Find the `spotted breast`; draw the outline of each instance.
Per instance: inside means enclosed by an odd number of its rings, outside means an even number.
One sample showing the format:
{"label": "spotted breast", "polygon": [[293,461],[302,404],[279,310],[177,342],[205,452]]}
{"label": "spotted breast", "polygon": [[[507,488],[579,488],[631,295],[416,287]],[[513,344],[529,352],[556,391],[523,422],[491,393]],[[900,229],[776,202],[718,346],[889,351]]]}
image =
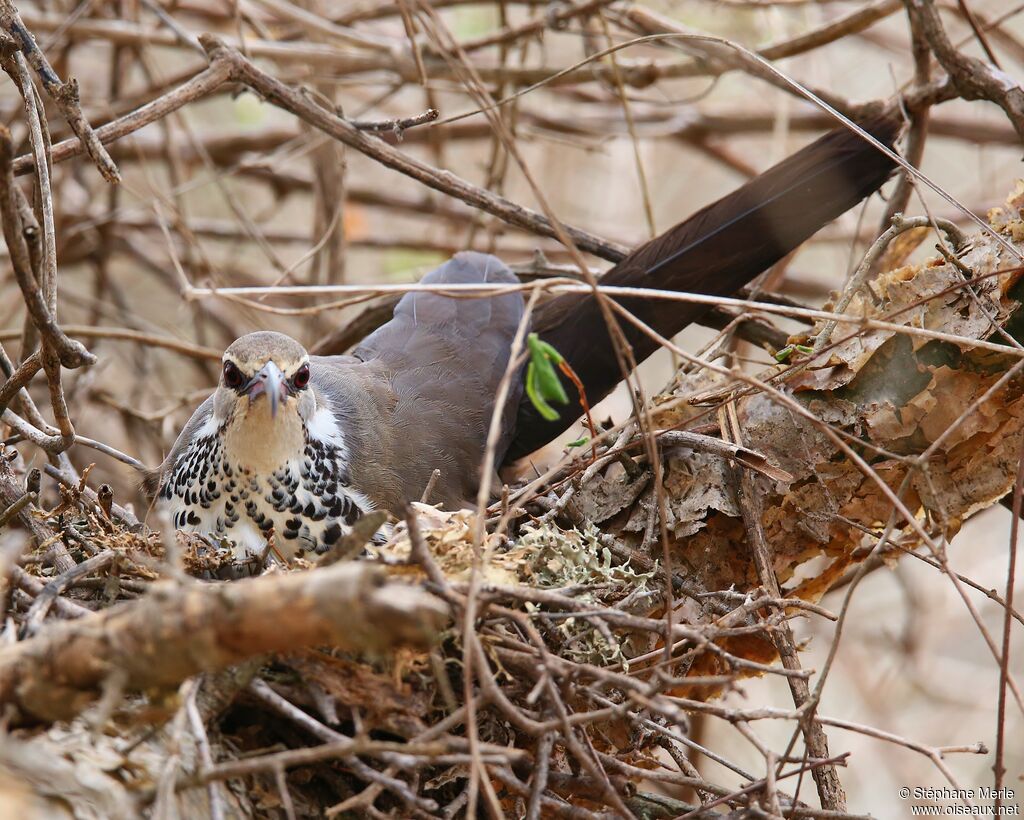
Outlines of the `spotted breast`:
{"label": "spotted breast", "polygon": [[276,547],[285,556],[329,549],[373,504],[351,486],[344,441],[328,408],[317,410],[304,432],[301,448],[274,463],[272,440],[265,440],[262,445],[245,441],[231,421],[219,421],[211,412],[176,458],[158,496],[169,511],[175,529],[202,533],[232,542],[240,556],[262,552],[272,531],[276,536]]}

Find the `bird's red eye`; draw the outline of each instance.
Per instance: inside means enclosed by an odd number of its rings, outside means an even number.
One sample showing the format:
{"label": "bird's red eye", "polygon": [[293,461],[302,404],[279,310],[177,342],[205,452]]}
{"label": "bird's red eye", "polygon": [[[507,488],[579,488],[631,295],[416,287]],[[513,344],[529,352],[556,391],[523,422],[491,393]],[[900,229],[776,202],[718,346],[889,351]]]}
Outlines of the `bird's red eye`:
{"label": "bird's red eye", "polygon": [[293,386],[297,389],[303,389],[308,385],[310,376],[310,370],[308,365],[304,365],[298,369],[293,377],[292,382]]}
{"label": "bird's red eye", "polygon": [[236,389],[242,386],[243,378],[241,371],[234,363],[228,361],[224,363],[223,372],[223,383],[229,388]]}

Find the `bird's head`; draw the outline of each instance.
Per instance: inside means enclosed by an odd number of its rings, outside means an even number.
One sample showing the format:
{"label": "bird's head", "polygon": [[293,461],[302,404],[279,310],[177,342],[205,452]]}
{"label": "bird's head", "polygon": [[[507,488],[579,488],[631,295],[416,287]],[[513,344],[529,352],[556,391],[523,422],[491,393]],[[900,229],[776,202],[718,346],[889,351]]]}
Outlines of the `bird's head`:
{"label": "bird's head", "polygon": [[315,409],[316,401],[309,387],[310,379],[309,355],[302,345],[287,335],[262,330],[242,336],[227,348],[222,358],[221,376],[215,399],[215,416],[238,425],[274,426],[308,420]]}

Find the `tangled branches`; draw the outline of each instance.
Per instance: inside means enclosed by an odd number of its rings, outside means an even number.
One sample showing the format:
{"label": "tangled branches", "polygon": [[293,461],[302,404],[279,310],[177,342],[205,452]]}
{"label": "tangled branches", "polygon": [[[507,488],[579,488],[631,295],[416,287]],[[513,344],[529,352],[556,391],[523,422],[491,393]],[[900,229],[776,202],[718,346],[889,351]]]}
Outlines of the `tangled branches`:
{"label": "tangled branches", "polygon": [[[339,7],[285,0],[57,5],[0,1],[0,64],[11,83],[0,134],[0,211],[6,247],[3,347],[0,576],[7,618],[0,681],[9,732],[0,748],[0,798],[74,804],[81,816],[196,816],[855,817],[861,806],[892,815],[894,803],[862,785],[895,769],[957,789],[981,777],[956,758],[992,754],[993,788],[1009,785],[1024,763],[1009,741],[1024,712],[1013,662],[1016,518],[1005,581],[975,579],[950,544],[965,523],[1003,498],[1021,504],[1020,191],[987,220],[980,219],[1011,185],[1003,158],[1017,159],[1024,127],[1018,7],[926,0],[802,4],[695,0],[672,17],[620,0],[470,4],[457,0],[370,0]],[[208,580],[235,571],[211,544],[178,539],[150,512],[134,474],[160,459],[184,416],[208,390],[222,347],[253,325],[285,329],[324,353],[342,353],[387,318],[398,284],[389,280],[471,246],[501,254],[539,296],[584,286],[599,266],[765,165],[754,146],[882,109],[907,115],[906,168],[881,213],[839,222],[820,235],[819,256],[784,260],[751,292],[713,301],[704,348],[658,339],[677,361],[664,390],[631,380],[638,411],[509,476],[502,500],[473,514],[416,507],[383,547],[356,536],[341,547],[356,563],[256,567],[262,577],[232,584]],[[976,645],[992,676],[992,720],[982,732],[965,709],[909,727],[887,717],[856,661],[845,667],[844,688],[870,690],[868,718],[827,699],[858,620],[850,605],[863,577],[903,555],[934,572],[961,615],[955,644]],[[912,647],[929,631],[918,623],[887,658],[924,691],[933,684]],[[980,186],[918,166],[963,164],[964,147],[986,149]],[[884,231],[838,299],[819,310],[845,263],[874,239]],[[937,257],[921,260],[927,225],[943,229]],[[926,763],[924,768],[876,752],[888,746]],[[941,192],[941,210],[915,205],[930,189]],[[958,729],[951,742],[931,730],[945,721]],[[966,208],[942,186],[979,197]]]}

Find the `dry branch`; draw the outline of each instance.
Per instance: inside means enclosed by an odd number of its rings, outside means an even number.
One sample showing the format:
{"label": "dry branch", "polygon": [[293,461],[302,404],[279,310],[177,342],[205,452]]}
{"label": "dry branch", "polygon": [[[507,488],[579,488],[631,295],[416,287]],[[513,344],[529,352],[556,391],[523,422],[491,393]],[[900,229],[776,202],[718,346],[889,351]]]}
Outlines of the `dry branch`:
{"label": "dry branch", "polygon": [[106,181],[117,184],[121,179],[118,169],[96,135],[81,109],[78,84],[74,77],[63,83],[54,71],[46,57],[37,45],[33,36],[25,27],[15,6],[8,0],[0,2],[0,27],[8,34],[38,75],[45,90],[61,111],[71,129],[79,138],[86,152],[93,161]]}
{"label": "dry branch", "polygon": [[991,101],[1002,108],[1022,141],[1024,141],[1024,89],[1010,76],[993,65],[958,51],[949,39],[940,19],[938,10],[933,0],[907,0],[908,8],[912,16],[916,18],[936,57],[949,74],[963,99]]}
{"label": "dry branch", "polygon": [[131,690],[169,691],[194,674],[216,670],[265,653],[291,651],[327,643],[347,652],[378,651],[402,645],[426,645],[448,618],[447,609],[433,596],[409,586],[387,581],[383,571],[365,564],[343,564],[321,570],[270,576],[227,584],[195,584],[157,588],[141,601],[121,605],[72,621],[51,625],[37,637],[0,649],[0,702],[16,706],[23,716],[47,720],[70,718],[86,707],[112,679]]}
{"label": "dry branch", "polygon": [[[232,79],[244,84],[270,102],[294,114],[313,126],[386,166],[402,173],[430,187],[498,217],[511,224],[544,236],[557,237],[557,232],[549,220],[540,214],[508,201],[445,171],[439,171],[393,148],[381,140],[367,136],[346,120],[322,108],[260,69],[239,52],[217,38],[207,35],[200,39],[214,64],[221,62],[230,67]],[[624,253],[623,249],[582,230],[566,226],[565,230],[580,249],[608,259]]]}
{"label": "dry branch", "polygon": [[95,362],[95,358],[78,342],[67,337],[57,324],[43,293],[26,237],[26,230],[21,218],[23,196],[17,187],[12,172],[13,148],[9,131],[4,127],[0,127],[0,217],[15,274],[27,307],[37,328],[65,366],[72,368]]}

